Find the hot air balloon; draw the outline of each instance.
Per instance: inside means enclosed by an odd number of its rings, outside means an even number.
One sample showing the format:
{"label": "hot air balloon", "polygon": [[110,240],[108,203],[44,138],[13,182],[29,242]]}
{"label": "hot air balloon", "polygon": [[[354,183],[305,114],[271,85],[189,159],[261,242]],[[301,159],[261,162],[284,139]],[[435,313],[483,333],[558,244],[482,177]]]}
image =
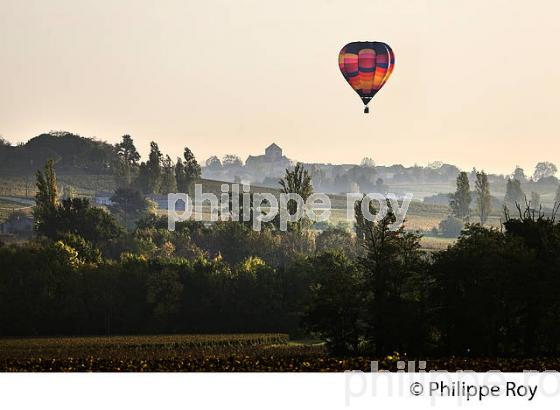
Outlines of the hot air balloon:
{"label": "hot air balloon", "polygon": [[339,67],[345,79],[361,98],[364,104],[364,113],[369,113],[368,103],[385,84],[393,71],[395,59],[392,49],[386,44],[382,42],[353,42],[344,46],[339,54]]}

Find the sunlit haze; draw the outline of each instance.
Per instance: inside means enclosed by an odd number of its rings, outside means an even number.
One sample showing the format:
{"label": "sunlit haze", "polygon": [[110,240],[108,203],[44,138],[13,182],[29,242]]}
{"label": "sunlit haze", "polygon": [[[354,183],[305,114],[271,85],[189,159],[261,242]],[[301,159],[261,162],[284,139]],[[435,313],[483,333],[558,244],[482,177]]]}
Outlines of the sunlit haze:
{"label": "sunlit haze", "polygon": [[[472,166],[492,172],[509,173],[517,163],[531,172],[537,160],[559,162],[560,142],[558,128],[560,84],[560,50],[558,22],[560,3],[553,1],[428,1],[414,0],[403,2],[322,0],[304,1],[150,1],[0,0],[0,134],[14,144],[50,130],[66,130],[116,143],[124,133],[131,134],[143,155],[152,139],[158,142],[163,152],[178,156],[186,144],[201,161],[212,155],[261,153],[270,142],[277,142],[289,158],[310,162],[357,163],[366,155],[381,164],[424,164],[437,159],[470,170]],[[338,52],[346,43],[359,40],[386,41],[396,54],[395,71],[382,91],[373,99],[370,114],[364,116],[361,101],[344,80],[337,65]]]}

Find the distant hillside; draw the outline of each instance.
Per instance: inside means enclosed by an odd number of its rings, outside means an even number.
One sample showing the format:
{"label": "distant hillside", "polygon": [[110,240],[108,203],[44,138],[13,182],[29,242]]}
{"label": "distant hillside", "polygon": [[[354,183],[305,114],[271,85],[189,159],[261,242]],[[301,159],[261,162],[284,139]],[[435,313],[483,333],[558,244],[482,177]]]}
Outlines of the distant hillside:
{"label": "distant hillside", "polygon": [[5,145],[0,145],[0,175],[24,175],[33,174],[35,170],[41,168],[50,159],[54,159],[57,173],[64,174],[104,175],[110,173],[111,167],[116,158],[113,146],[108,143],[65,132],[55,132],[57,133],[42,134],[31,139],[26,143],[15,146]]}
{"label": "distant hillside", "polygon": [[[12,146],[0,139],[0,196],[33,196],[35,171],[42,168],[48,159],[54,160],[59,183],[87,196],[99,191],[113,191],[117,182],[113,170],[118,161],[115,146],[109,143],[67,132],[49,132],[35,137],[24,143]],[[418,166],[406,167],[400,164],[388,165],[369,165],[304,163],[311,174],[315,191],[333,194],[348,192],[392,192],[398,194],[413,194],[414,199],[447,206],[447,195],[455,190],[456,178],[460,170],[455,165],[435,162],[424,167]],[[252,160],[245,164],[235,155],[227,155],[222,162],[215,156],[210,165],[202,167],[202,176],[204,180],[249,182],[254,186],[268,187],[273,191],[277,191],[279,178],[283,176],[287,159],[276,144],[271,144],[261,156],[251,156]],[[554,203],[559,182],[557,178],[549,175],[535,181],[529,177],[521,176],[521,188],[529,198],[533,192],[539,193],[542,205],[549,207]],[[505,194],[508,176],[489,174],[490,189],[493,196],[493,208],[500,209]],[[474,189],[474,176],[471,170],[469,177]],[[209,183],[219,191],[219,183]],[[201,165],[201,158],[196,158]]]}

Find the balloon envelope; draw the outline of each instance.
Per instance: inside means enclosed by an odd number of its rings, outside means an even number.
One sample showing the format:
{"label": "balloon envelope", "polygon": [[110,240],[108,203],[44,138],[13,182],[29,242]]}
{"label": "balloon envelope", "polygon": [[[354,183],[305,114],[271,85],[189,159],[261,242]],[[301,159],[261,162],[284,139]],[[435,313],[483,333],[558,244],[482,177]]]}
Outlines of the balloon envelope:
{"label": "balloon envelope", "polygon": [[365,112],[367,112],[367,104],[385,84],[392,73],[395,61],[394,54],[391,48],[386,44],[382,42],[352,42],[343,47],[339,54],[339,67],[345,79],[361,98],[366,108]]}

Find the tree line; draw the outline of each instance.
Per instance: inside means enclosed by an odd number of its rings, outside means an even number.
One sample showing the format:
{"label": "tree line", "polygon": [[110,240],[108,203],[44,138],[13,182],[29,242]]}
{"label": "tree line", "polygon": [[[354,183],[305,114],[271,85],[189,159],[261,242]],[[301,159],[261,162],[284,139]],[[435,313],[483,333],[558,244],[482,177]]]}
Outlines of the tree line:
{"label": "tree line", "polygon": [[[397,351],[413,355],[504,356],[558,355],[560,346],[560,306],[557,296],[560,286],[560,227],[555,218],[519,205],[517,214],[506,213],[502,230],[468,222],[456,243],[436,254],[421,250],[419,233],[389,229],[395,218],[391,211],[380,222],[371,222],[361,214],[361,203],[356,203],[354,227],[331,226],[321,232],[312,232],[304,222],[282,233],[272,223],[257,233],[244,223],[223,220],[209,227],[194,221],[181,222],[173,233],[166,229],[167,221],[146,211],[127,229],[114,215],[79,198],[59,199],[52,163],[37,175],[36,239],[26,243],[0,246],[0,332],[2,336],[166,333],[282,331],[297,336],[318,336],[325,340],[330,351],[337,355],[384,355]],[[304,194],[312,192],[308,172],[301,167],[285,175],[281,187]],[[485,193],[482,173],[475,188]]]}
{"label": "tree line", "polygon": [[[497,201],[491,196],[490,181],[486,172],[474,169],[470,176],[467,172],[459,172],[456,181],[456,191],[449,195],[449,204],[450,212],[447,218],[440,222],[439,227],[432,230],[432,234],[450,237],[458,237],[465,225],[473,220],[477,220],[481,225],[485,225],[492,212],[497,211],[492,203]],[[532,191],[529,198],[523,190],[521,183],[527,181],[523,170],[517,166],[512,176],[507,178],[505,195],[501,204],[501,211],[505,214],[512,212],[520,212],[522,207],[528,209],[535,213],[544,213],[539,193]],[[536,172],[545,173],[547,164],[553,170],[549,173],[555,173],[556,167],[550,163],[538,163]],[[553,202],[553,208],[560,203],[560,185],[558,185]],[[474,180],[475,187],[474,191],[471,190],[471,180]]]}
{"label": "tree line", "polygon": [[146,161],[140,163],[140,156],[130,135],[124,135],[121,142],[115,145],[118,161],[114,170],[118,188],[134,188],[144,194],[166,194],[172,192],[182,192],[187,193],[191,192],[192,186],[201,176],[201,168],[192,152],[188,147],[184,147],[183,158],[177,158],[175,164],[169,155],[163,155],[156,142],[151,141],[149,155]]}

